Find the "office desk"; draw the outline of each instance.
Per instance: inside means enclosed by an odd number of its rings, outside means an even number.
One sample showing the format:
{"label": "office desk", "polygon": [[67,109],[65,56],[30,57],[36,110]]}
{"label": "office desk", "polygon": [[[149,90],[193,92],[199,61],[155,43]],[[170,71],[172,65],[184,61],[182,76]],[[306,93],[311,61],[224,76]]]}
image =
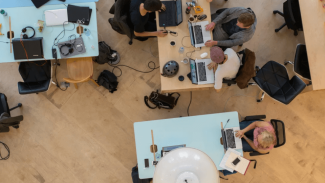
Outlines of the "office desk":
{"label": "office desk", "polygon": [[[54,39],[56,38],[63,29],[63,26],[59,26],[45,27],[42,33],[38,32],[37,20],[44,20],[44,10],[63,9],[68,8],[62,4],[59,5],[46,5],[39,8],[31,7],[4,8],[4,10],[8,12],[8,16],[0,16],[0,22],[2,25],[1,32],[6,33],[9,31],[9,16],[11,16],[11,21],[12,31],[14,31],[14,38],[20,38],[21,31],[24,27],[29,26],[33,26],[36,32],[35,37],[43,37],[43,50],[45,59],[54,59],[52,56],[52,47]],[[87,6],[93,9],[89,26],[83,25],[82,26],[90,29],[91,33],[93,39],[89,39],[84,33],[82,35],[86,49],[85,53],[74,56],[77,57],[87,57],[98,56],[99,53],[98,48],[97,18],[96,13],[96,6],[95,2],[91,2],[87,3],[77,3],[72,5],[83,6]],[[14,60],[14,49],[12,54],[10,52],[10,48],[9,44],[2,43],[0,42],[0,63],[9,62],[15,62],[28,61],[26,60]],[[61,42],[68,41],[68,37],[73,34],[78,35],[75,28],[73,31],[67,31],[64,37],[59,41]],[[0,36],[0,41],[1,41],[10,42],[6,35]],[[70,23],[67,25],[65,25],[66,30],[71,30],[74,24]],[[27,33],[30,37],[33,34],[32,30],[28,29]],[[55,46],[57,50],[58,54],[58,59],[62,58],[60,57],[59,49]],[[94,49],[90,47],[93,45]],[[38,60],[36,59],[29,59],[32,60]],[[76,23],[76,27],[78,26]]]}
{"label": "office desk", "polygon": [[299,0],[302,20],[303,24],[303,30],[307,49],[309,66],[311,75],[312,83],[313,90],[320,90],[325,89],[325,71],[324,73],[325,67],[325,31],[325,11],[322,6],[322,2],[318,1],[303,0]]}
{"label": "office desk", "polygon": [[[183,18],[183,22],[179,25],[175,27],[166,27],[166,29],[177,32],[179,36],[175,37],[169,33],[166,37],[158,37],[158,45],[159,57],[160,71],[162,74],[162,69],[165,63],[171,60],[177,61],[180,66],[177,76],[170,78],[165,77],[161,76],[161,92],[171,92],[190,91],[210,88],[214,86],[213,84],[201,85],[194,85],[191,81],[186,75],[190,72],[190,68],[189,64],[186,65],[181,62],[180,61],[187,57],[185,53],[195,50],[195,47],[191,46],[188,27],[188,21],[189,15],[185,13],[187,0],[182,0],[183,6],[182,5]],[[203,21],[207,21],[211,22],[210,4],[206,0],[202,0],[197,4],[203,8],[203,14],[207,14],[207,18]],[[205,58],[210,58],[210,47],[202,47],[202,49],[197,48],[198,51],[193,52],[191,58],[200,58],[200,54],[207,52],[208,56]],[[156,15],[157,27],[158,30],[162,30],[164,28],[159,26],[159,16],[157,11]],[[185,50],[183,54],[178,53],[180,47],[182,47],[182,39],[184,46]],[[177,78],[181,75],[185,76],[185,80],[181,82]],[[172,40],[176,42],[176,44],[174,47],[169,44]],[[194,10],[192,9],[190,14],[194,15]],[[211,38],[212,40],[212,33]],[[187,54],[190,55],[190,53]]]}
{"label": "office desk", "polygon": [[[136,147],[139,175],[140,179],[151,178],[153,177],[155,169],[151,162],[154,160],[153,155],[150,151],[150,145],[152,145],[151,130],[153,130],[155,145],[156,143],[159,154],[161,151],[162,147],[169,146],[186,144],[186,147],[190,147],[198,149],[207,154],[214,162],[218,170],[222,170],[219,166],[224,154],[223,145],[220,144],[221,132],[221,121],[225,125],[228,119],[231,119],[225,128],[239,127],[238,112],[228,112],[226,113],[213,114],[167,119],[134,123],[134,127]],[[144,169],[144,159],[149,159],[149,168]],[[243,150],[238,150],[242,154],[243,156]]]}

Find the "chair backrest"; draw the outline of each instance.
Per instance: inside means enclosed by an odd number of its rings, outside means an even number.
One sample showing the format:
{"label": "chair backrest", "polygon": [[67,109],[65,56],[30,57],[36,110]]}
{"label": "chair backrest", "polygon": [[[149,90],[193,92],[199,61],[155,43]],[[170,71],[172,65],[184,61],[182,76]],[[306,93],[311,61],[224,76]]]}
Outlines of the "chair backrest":
{"label": "chair backrest", "polygon": [[307,52],[306,47],[306,45],[302,44],[298,44],[296,50],[295,58],[294,63],[294,70],[297,74],[306,79],[311,80],[310,69],[309,65]]}
{"label": "chair backrest", "polygon": [[283,5],[284,17],[287,24],[287,28],[295,30],[303,28],[302,27],[302,22],[300,10],[299,4],[299,0],[287,0]]}
{"label": "chair backrest", "polygon": [[7,98],[4,94],[0,93],[0,115],[5,112],[9,114],[10,116],[10,112],[9,107],[7,102]]}
{"label": "chair backrest", "polygon": [[279,147],[285,144],[286,142],[285,131],[285,127],[284,123],[280,120],[271,119],[271,124],[273,125],[275,132],[277,140],[277,144],[273,147],[275,148]]}
{"label": "chair backrest", "polygon": [[49,60],[47,61],[41,61],[25,62],[21,62],[19,66],[19,72],[24,82],[38,82],[45,81],[51,79],[51,61]]}

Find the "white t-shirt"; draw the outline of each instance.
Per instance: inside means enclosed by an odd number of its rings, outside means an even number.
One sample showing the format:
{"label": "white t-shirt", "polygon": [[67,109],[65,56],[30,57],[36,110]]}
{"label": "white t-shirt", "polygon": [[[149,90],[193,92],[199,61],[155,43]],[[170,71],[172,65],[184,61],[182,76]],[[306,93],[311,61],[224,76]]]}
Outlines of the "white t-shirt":
{"label": "white t-shirt", "polygon": [[215,86],[214,84],[215,89],[220,89],[222,88],[222,84],[223,78],[230,79],[231,79],[235,78],[238,72],[240,65],[240,60],[236,53],[233,49],[229,48],[224,51],[224,54],[228,56],[228,60],[223,64],[218,65],[218,67],[215,73]]}

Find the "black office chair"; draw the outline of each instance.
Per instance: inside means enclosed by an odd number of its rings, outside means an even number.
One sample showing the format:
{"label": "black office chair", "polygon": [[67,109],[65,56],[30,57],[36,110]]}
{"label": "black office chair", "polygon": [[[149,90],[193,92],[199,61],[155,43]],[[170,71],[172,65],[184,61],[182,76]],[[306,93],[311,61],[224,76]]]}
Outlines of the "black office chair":
{"label": "black office chair", "polygon": [[[283,146],[286,142],[285,130],[285,126],[283,122],[281,120],[271,119],[271,124],[272,124],[275,131],[276,138],[277,142],[275,146],[274,144],[274,148],[277,148]],[[254,121],[252,120],[260,121],[264,121],[261,119],[265,119],[267,117],[264,115],[258,115],[256,116],[248,116],[242,121]],[[251,153],[250,151],[250,156],[254,156],[270,154],[268,153],[263,154],[256,151],[252,151]]]}
{"label": "black office chair", "polygon": [[[263,91],[261,99],[258,99],[257,102],[261,102],[264,98],[266,92],[270,97],[284,104],[289,104],[298,94],[302,92],[306,85],[298,76],[293,76],[290,81],[286,67],[274,61],[268,61],[261,69],[257,68],[256,76],[252,78],[262,91]],[[251,84],[254,85],[256,84]]]}
{"label": "black office chair", "polygon": [[309,84],[307,85],[311,85],[311,78],[310,71],[309,67],[308,58],[306,47],[306,45],[302,44],[298,44],[296,48],[296,51],[295,58],[294,62],[289,61],[285,61],[283,65],[287,65],[289,63],[293,65],[294,65],[294,70],[295,74],[307,80],[309,80]]}
{"label": "black office chair", "polygon": [[275,10],[274,9],[273,14],[278,14],[285,18],[285,23],[280,27],[277,29],[275,29],[275,32],[278,32],[287,25],[288,29],[290,29],[294,30],[294,35],[297,36],[298,34],[298,30],[301,31],[303,30],[302,22],[299,4],[299,0],[287,0],[287,1],[283,3],[283,13],[277,10]]}
{"label": "black office chair", "polygon": [[136,164],[136,166],[132,168],[131,176],[132,178],[133,183],[150,183],[151,179],[152,180],[151,178],[147,179],[140,179],[139,176],[138,167]]}
{"label": "black office chair", "polygon": [[25,82],[18,82],[18,89],[20,94],[27,94],[43,92],[48,90],[51,82],[51,61],[49,60],[47,61],[23,62],[20,63],[19,67],[19,71],[21,76],[24,81]]}
{"label": "black office chair", "polygon": [[19,128],[20,121],[24,120],[22,115],[14,117],[11,117],[10,111],[11,111],[19,107],[22,107],[22,105],[20,102],[17,106],[10,109],[9,108],[7,101],[7,97],[4,94],[0,93],[0,133],[7,132],[9,132],[9,127],[11,126],[16,129]]}
{"label": "black office chair", "polygon": [[[227,84],[229,86],[236,84],[237,84],[240,89],[247,88],[249,84],[248,82],[254,75],[255,77],[254,65],[255,67],[255,53],[248,49],[245,49],[237,53],[237,55],[243,55],[242,58],[242,65],[241,65],[235,78],[231,79],[223,79],[223,83]],[[248,54],[248,57],[253,57],[254,66],[249,70],[248,69],[245,64],[246,64],[246,57]],[[240,83],[242,82],[237,83],[237,79],[243,80],[243,79],[247,81],[247,86],[244,86],[245,83]],[[244,68],[246,70],[241,70]],[[248,64],[247,66],[249,66]]]}

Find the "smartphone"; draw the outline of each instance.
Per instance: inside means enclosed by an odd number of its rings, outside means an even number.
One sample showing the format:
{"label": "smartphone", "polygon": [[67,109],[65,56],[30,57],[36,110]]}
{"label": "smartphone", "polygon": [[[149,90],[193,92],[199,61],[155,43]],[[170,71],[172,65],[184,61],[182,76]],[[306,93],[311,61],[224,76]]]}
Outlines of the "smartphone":
{"label": "smartphone", "polygon": [[149,168],[149,159],[145,159],[144,161],[145,163],[145,168]]}
{"label": "smartphone", "polygon": [[233,166],[236,166],[240,161],[241,160],[237,157],[232,163]]}

